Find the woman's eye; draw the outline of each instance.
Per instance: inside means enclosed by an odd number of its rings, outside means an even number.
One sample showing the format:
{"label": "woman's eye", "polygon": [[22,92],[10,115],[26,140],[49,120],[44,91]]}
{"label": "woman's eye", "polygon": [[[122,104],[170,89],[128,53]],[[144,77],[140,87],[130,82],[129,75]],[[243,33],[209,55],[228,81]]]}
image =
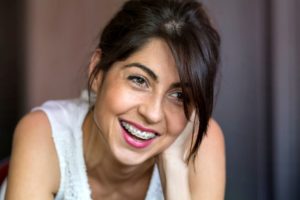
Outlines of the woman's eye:
{"label": "woman's eye", "polygon": [[129,76],[128,79],[140,87],[148,87],[148,83],[147,83],[146,79],[140,76]]}
{"label": "woman's eye", "polygon": [[184,96],[183,92],[175,92],[171,94],[171,98],[172,97],[176,99],[176,101],[183,102],[184,100]]}

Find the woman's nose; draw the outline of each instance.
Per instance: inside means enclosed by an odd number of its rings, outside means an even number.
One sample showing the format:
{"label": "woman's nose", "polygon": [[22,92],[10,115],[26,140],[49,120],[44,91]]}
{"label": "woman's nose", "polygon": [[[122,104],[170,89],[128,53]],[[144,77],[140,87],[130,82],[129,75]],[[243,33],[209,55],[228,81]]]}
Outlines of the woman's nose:
{"label": "woman's nose", "polygon": [[148,123],[156,123],[160,122],[163,118],[163,108],[161,99],[157,98],[148,98],[147,100],[143,101],[140,105],[138,109],[138,111]]}

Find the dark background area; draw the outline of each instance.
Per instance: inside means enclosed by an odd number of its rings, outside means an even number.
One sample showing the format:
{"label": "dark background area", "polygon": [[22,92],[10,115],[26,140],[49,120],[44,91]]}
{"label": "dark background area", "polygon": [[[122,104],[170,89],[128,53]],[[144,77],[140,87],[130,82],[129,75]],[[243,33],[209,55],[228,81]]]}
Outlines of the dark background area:
{"label": "dark background area", "polygon": [[[231,200],[300,200],[300,134],[300,19],[300,0],[203,0],[222,38],[222,56],[220,82],[220,87],[214,116],[221,126],[226,140],[227,176],[226,199]],[[15,1],[0,2],[0,159],[9,156],[12,134],[16,123],[24,113],[48,99],[73,97],[77,94],[77,90],[68,88],[79,88],[80,84],[74,81],[82,77],[84,67],[95,44],[99,29],[119,6],[124,0],[99,1],[95,0],[81,0],[70,2],[57,0],[41,1],[27,0],[29,1]]]}
{"label": "dark background area", "polygon": [[11,147],[11,139],[14,128],[22,113],[22,100],[24,100],[22,92],[22,86],[24,83],[23,77],[24,63],[23,39],[24,33],[24,8],[23,1],[11,0],[13,1],[1,1],[0,4],[0,160],[9,156]]}

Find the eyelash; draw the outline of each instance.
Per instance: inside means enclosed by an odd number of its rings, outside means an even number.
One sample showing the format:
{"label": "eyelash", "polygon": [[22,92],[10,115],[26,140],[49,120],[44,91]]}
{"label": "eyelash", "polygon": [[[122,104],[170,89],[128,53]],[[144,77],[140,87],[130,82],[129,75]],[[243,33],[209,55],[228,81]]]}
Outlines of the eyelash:
{"label": "eyelash", "polygon": [[139,87],[147,87],[149,86],[148,81],[144,77],[136,75],[130,75],[129,77],[128,75],[128,80],[129,80],[131,81]]}

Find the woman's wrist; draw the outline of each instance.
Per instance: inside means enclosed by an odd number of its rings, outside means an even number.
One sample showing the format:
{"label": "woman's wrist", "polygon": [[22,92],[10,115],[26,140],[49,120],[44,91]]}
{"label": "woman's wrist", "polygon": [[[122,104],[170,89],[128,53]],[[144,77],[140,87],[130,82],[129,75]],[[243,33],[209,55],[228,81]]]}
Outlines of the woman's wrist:
{"label": "woman's wrist", "polygon": [[190,193],[188,175],[188,167],[181,157],[168,154],[169,155],[164,155],[160,156],[158,164],[162,183],[164,192],[166,199],[170,199],[174,200],[178,199],[182,200],[189,200],[190,198]]}

